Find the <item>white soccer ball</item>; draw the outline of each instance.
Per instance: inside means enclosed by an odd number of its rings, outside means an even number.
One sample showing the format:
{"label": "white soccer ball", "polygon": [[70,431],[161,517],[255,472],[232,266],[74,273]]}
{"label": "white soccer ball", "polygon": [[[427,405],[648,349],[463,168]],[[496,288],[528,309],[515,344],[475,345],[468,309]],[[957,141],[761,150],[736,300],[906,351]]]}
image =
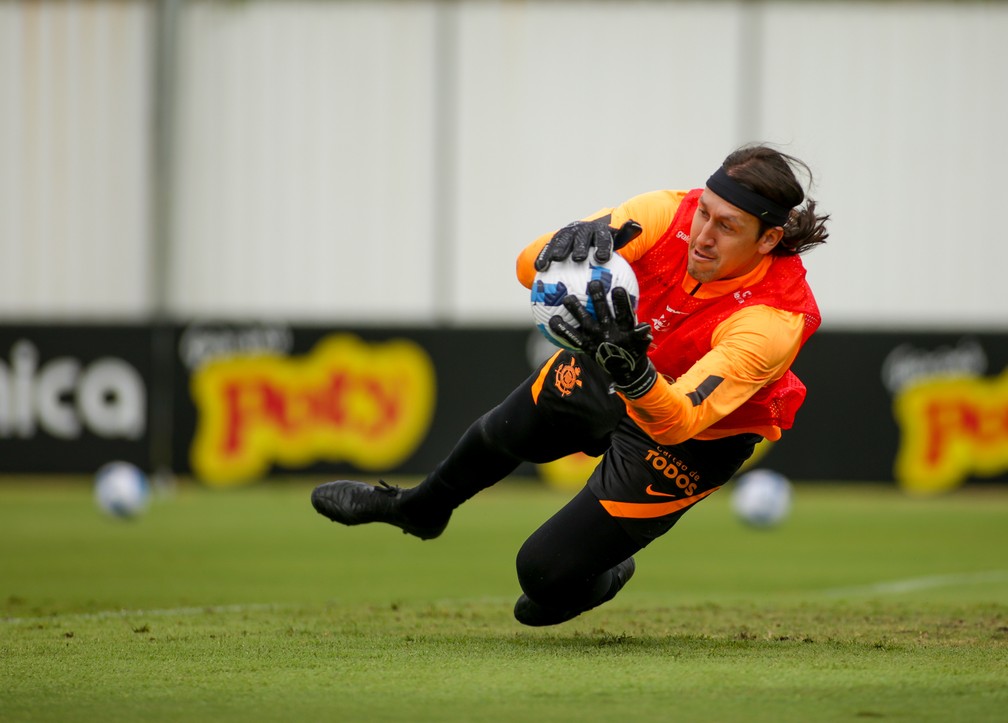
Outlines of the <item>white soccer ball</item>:
{"label": "white soccer ball", "polygon": [[94,498],[97,505],[103,512],[114,517],[127,518],[142,514],[147,508],[150,498],[150,488],[147,478],[139,468],[127,462],[115,461],[102,466],[95,475]]}
{"label": "white soccer ball", "polygon": [[547,270],[536,274],[531,290],[531,303],[533,319],[537,327],[548,340],[561,348],[570,348],[563,340],[555,336],[548,326],[551,316],[558,315],[576,328],[577,324],[574,318],[561,303],[567,295],[575,295],[592,315],[596,316],[593,306],[588,296],[587,287],[590,281],[597,279],[603,281],[612,310],[611,290],[616,287],[624,287],[629,294],[635,311],[639,297],[639,286],[631,265],[617,253],[613,253],[611,259],[603,264],[595,261],[592,253],[585,262],[574,262],[569,258],[563,261],[554,261]]}
{"label": "white soccer ball", "polygon": [[737,516],[748,525],[765,528],[774,526],[782,522],[789,514],[792,503],[792,485],[786,477],[769,469],[753,469],[736,478],[731,499],[732,508]]}

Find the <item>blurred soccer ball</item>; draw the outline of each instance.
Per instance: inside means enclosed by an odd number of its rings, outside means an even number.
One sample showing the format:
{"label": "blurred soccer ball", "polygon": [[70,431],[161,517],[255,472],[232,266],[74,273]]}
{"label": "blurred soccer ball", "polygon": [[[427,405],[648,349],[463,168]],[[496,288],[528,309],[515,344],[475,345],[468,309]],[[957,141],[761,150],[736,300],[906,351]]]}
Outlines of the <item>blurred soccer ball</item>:
{"label": "blurred soccer ball", "polygon": [[755,469],[742,474],[736,478],[731,499],[732,508],[737,516],[745,523],[757,527],[772,527],[782,522],[789,514],[792,502],[792,486],[788,479],[779,473],[766,469]]}
{"label": "blurred soccer ball", "polygon": [[95,475],[94,496],[97,506],[108,515],[123,518],[135,517],[146,510],[150,497],[150,486],[144,473],[136,466],[127,462],[117,461],[102,466]]}
{"label": "blurred soccer ball", "polygon": [[[531,289],[531,302],[533,319],[537,327],[550,342],[563,348],[570,348],[549,329],[549,321],[552,316],[559,315],[576,328],[577,324],[572,315],[562,306],[562,300],[569,295],[574,294],[594,317],[595,312],[587,292],[588,283],[596,278],[603,282],[607,295],[617,286],[625,288],[629,294],[635,311],[639,295],[638,282],[630,264],[617,253],[613,253],[612,258],[604,264],[598,264],[590,255],[588,261],[578,263],[569,259],[552,263],[546,271],[537,273]],[[611,308],[611,296],[609,302]]]}

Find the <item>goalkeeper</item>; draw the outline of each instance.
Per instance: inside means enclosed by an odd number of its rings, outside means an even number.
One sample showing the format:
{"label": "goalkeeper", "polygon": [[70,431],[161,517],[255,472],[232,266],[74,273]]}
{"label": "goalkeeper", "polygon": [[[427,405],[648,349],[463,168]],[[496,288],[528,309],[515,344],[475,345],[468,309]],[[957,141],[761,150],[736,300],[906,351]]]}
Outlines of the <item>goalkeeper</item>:
{"label": "goalkeeper", "polygon": [[624,289],[612,290],[614,312],[609,312],[600,283],[590,288],[598,318],[592,318],[573,296],[563,302],[578,322],[572,326],[553,316],[550,328],[578,352],[559,351],[498,405],[473,423],[448,455],[417,487],[409,489],[345,480],[326,483],[314,489],[311,500],[318,513],[345,525],[384,521],[425,540],[442,534],[454,508],[513,472],[521,462],[545,463],[579,451],[602,458],[584,488],[528,538],[517,554],[517,574],[523,592],[513,610],[519,623],[536,626],[562,623],[613,598],[635,571],[634,554],[668,531],[688,509],[728,481],[763,439],[776,440],[791,426],[806,389],[790,368],[803,344],[821,323],[799,254],[825,242],[827,215],[818,215],[795,171],[809,173],[804,163],[767,146],[753,144],[733,151],[700,189],[650,192],[537,239],[518,256],[518,280],[530,288],[536,272],[561,259],[605,261],[616,250],[633,266],[641,291],[636,317]]}

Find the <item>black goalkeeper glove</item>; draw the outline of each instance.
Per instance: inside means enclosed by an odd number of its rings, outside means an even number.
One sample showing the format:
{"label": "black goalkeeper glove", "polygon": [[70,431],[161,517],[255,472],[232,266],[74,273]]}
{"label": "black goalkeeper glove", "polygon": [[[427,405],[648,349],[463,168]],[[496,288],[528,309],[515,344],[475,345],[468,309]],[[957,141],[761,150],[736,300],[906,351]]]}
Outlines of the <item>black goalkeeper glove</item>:
{"label": "black goalkeeper glove", "polygon": [[534,264],[536,271],[545,271],[553,261],[561,261],[569,257],[574,261],[579,263],[587,260],[590,248],[595,247],[595,260],[599,263],[606,263],[611,257],[613,251],[621,248],[638,236],[642,231],[641,226],[632,220],[627,221],[618,229],[614,229],[609,226],[611,214],[595,220],[574,222],[558,230],[547,243],[535,260]]}
{"label": "black goalkeeper glove", "polygon": [[638,323],[627,291],[621,287],[612,288],[614,314],[610,312],[603,283],[597,279],[588,284],[589,296],[597,316],[597,321],[575,296],[566,296],[563,302],[566,309],[573,315],[579,325],[576,329],[558,315],[551,317],[549,324],[551,330],[573,347],[593,357],[611,377],[617,390],[631,400],[642,396],[653,387],[657,380],[657,372],[647,353],[653,338],[650,325],[644,322]]}

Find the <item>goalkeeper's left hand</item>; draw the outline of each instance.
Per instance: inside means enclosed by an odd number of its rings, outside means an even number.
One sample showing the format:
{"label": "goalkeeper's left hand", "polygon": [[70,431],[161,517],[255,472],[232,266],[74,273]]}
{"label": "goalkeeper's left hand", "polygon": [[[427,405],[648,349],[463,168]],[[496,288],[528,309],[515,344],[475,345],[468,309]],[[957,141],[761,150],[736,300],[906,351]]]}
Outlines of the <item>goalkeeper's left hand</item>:
{"label": "goalkeeper's left hand", "polygon": [[606,299],[605,287],[600,280],[592,280],[587,289],[598,320],[591,315],[575,296],[567,296],[562,302],[578,323],[577,329],[558,315],[551,317],[549,325],[553,332],[572,346],[593,357],[613,379],[616,389],[629,399],[636,399],[651,389],[657,380],[657,372],[647,353],[653,338],[650,325],[644,322],[638,323],[627,291],[621,287],[612,288],[613,314]]}
{"label": "goalkeeper's left hand", "polygon": [[594,258],[597,263],[607,263],[615,250],[621,249],[642,233],[642,227],[636,222],[630,219],[617,229],[608,226],[612,215],[608,215],[591,221],[576,221],[558,230],[547,243],[534,261],[536,271],[543,272],[555,261],[562,261],[570,257],[574,262],[581,263],[588,258],[590,249],[595,248]]}

